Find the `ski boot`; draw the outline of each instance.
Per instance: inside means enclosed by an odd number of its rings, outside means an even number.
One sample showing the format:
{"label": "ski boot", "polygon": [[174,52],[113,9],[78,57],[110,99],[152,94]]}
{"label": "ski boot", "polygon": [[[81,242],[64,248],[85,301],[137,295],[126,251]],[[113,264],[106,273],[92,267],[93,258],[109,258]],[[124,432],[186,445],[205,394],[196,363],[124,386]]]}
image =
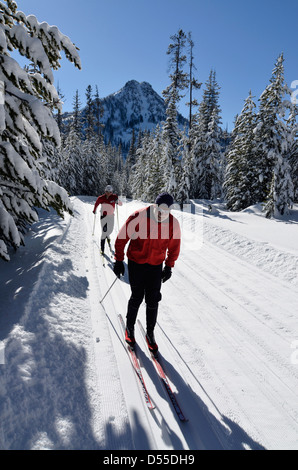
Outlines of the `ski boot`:
{"label": "ski boot", "polygon": [[154,356],[157,355],[158,349],[158,345],[157,345],[155,340],[154,333],[148,333],[147,331],[146,338],[147,344],[150,351]]}
{"label": "ski boot", "polygon": [[133,350],[136,343],[134,335],[134,330],[135,329],[126,327],[125,334],[125,340],[127,343],[131,348]]}

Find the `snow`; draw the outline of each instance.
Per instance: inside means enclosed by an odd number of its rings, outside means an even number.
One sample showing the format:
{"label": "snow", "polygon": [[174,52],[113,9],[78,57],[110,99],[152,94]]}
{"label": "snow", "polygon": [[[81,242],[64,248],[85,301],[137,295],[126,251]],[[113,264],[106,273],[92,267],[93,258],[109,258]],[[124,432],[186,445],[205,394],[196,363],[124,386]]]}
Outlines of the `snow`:
{"label": "snow", "polygon": [[[92,237],[94,197],[72,197],[74,216],[66,214],[64,221],[53,212],[39,211],[39,218],[25,238],[26,244],[13,254],[9,263],[0,260],[1,313],[0,321],[0,449],[96,449],[103,450],[290,449],[298,449],[298,366],[297,353],[298,249],[297,240],[298,206],[286,217],[271,221],[264,218],[258,205],[239,213],[226,212],[220,202],[192,201],[196,214],[175,212],[182,225],[183,242],[181,254],[173,270],[173,276],[163,287],[156,336],[164,366],[181,407],[189,421],[181,424],[165,393],[138,328],[136,333],[142,370],[150,395],[156,406],[152,412],[147,409],[122,339],[122,333],[117,314],[125,314],[130,291],[127,276],[116,282],[101,305],[101,300],[114,279],[110,256],[104,268],[99,255],[99,223]],[[127,200],[119,210],[120,226],[135,209],[145,204]],[[138,316],[144,325],[145,310],[143,305]]]}

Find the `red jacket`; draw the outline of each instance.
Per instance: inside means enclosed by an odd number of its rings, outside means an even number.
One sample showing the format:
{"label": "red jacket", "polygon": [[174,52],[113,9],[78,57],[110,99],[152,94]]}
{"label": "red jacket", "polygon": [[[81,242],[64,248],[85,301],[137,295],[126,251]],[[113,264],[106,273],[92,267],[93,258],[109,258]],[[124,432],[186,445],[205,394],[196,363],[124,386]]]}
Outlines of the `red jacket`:
{"label": "red jacket", "polygon": [[163,222],[158,222],[151,213],[153,206],[149,206],[134,213],[130,216],[122,227],[117,237],[115,244],[115,259],[118,261],[124,261],[124,249],[129,240],[130,241],[127,252],[127,258],[139,264],[147,263],[153,265],[159,265],[165,261],[166,266],[173,267],[179,255],[180,250],[181,236],[180,226],[178,220],[170,214],[168,219]]}
{"label": "red jacket", "polygon": [[98,206],[100,204],[102,205],[101,210],[101,215],[105,216],[108,215],[112,215],[114,214],[115,206],[116,203],[121,206],[122,202],[118,200],[118,196],[115,194],[111,194],[107,197],[104,193],[103,195],[99,196],[96,201],[95,203],[93,212],[95,213]]}

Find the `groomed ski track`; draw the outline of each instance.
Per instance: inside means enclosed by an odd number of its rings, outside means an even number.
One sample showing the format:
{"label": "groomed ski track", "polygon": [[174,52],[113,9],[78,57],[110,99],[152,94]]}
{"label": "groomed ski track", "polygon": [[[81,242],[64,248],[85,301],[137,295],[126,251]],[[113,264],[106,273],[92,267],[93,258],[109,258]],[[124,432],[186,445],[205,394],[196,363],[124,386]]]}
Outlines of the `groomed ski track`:
{"label": "groomed ski track", "polygon": [[[130,291],[127,274],[116,282],[102,303],[99,303],[115,278],[112,268],[113,258],[106,246],[107,258],[104,266],[99,254],[100,223],[92,236],[94,218],[92,211],[95,197],[73,197],[74,217],[66,216],[64,221],[52,216],[41,220],[28,245],[43,237],[42,245],[33,262],[26,261],[26,249],[19,255],[27,265],[22,269],[33,277],[23,285],[31,294],[26,297],[16,291],[15,297],[24,313],[6,337],[6,364],[0,370],[0,393],[2,404],[0,411],[0,449],[9,449],[201,450],[208,449],[298,449],[298,366],[293,361],[292,342],[297,339],[298,255],[259,240],[245,237],[232,222],[229,230],[207,211],[203,214],[176,214],[182,224],[182,233],[185,239],[171,279],[163,285],[156,336],[166,374],[188,423],[181,422],[174,411],[151,359],[140,330],[136,327],[138,355],[147,389],[155,406],[155,410],[148,410],[134,370],[130,363],[117,315],[125,315]],[[120,226],[131,213],[144,204],[128,200],[119,210]],[[196,226],[196,240],[187,239],[198,220],[204,224]],[[145,326],[145,308],[142,304],[138,317]],[[111,244],[117,232],[117,217]],[[8,269],[7,286],[11,285]]]}
{"label": "groomed ski track", "polygon": [[[147,387],[157,409],[148,413],[141,393],[136,393],[138,389],[137,379],[123,350],[122,335],[116,320],[118,311],[125,315],[127,301],[130,293],[127,278],[116,283],[111,293],[104,302],[101,317],[113,346],[114,359],[119,373],[123,400],[124,414],[129,420],[128,427],[131,431],[131,449],[250,449],[297,448],[298,429],[297,394],[293,384],[293,372],[298,381],[297,369],[290,364],[290,346],[295,325],[295,307],[297,300],[297,289],[253,265],[254,260],[241,258],[212,243],[212,237],[221,230],[205,220],[203,230],[209,232],[209,238],[202,230],[203,242],[197,253],[193,248],[182,250],[171,280],[163,286],[163,297],[156,334],[163,362],[184,413],[190,420],[186,423],[179,422],[165,394],[138,329],[136,333],[139,344],[138,353]],[[115,276],[109,266],[104,270],[99,262],[96,271],[100,291],[103,295]],[[120,226],[128,215],[137,207],[135,203],[127,203],[124,219],[120,218]],[[95,261],[98,247],[94,239],[91,251]],[[141,306],[139,318],[145,324],[145,308]],[[94,309],[93,322],[98,323],[98,308]],[[191,221],[192,215],[186,215],[186,221],[182,226],[187,230],[187,216]],[[114,401],[106,417],[111,417]],[[281,314],[275,317],[277,303]],[[88,226],[92,227],[92,218],[90,213]],[[237,235],[239,245],[245,239]]]}
{"label": "groomed ski track", "polygon": [[[115,284],[109,294],[100,305],[96,305],[92,312],[92,321],[96,346],[96,366],[99,382],[99,390],[104,390],[108,397],[101,397],[101,403],[105,402],[105,422],[110,422],[112,416],[113,424],[107,428],[108,433],[109,449],[164,450],[203,449],[208,448],[221,448],[219,441],[207,422],[204,415],[197,405],[197,399],[194,395],[195,406],[199,411],[199,422],[187,423],[181,423],[172,407],[157,373],[140,330],[136,326],[137,352],[148,391],[155,406],[154,410],[148,410],[136,374],[131,365],[117,316],[119,312],[125,317],[127,304],[130,294],[130,290],[126,268],[125,276]],[[90,269],[93,273],[94,282],[98,284],[98,291],[101,300],[115,278],[112,268],[113,258],[106,246],[106,252],[109,260],[103,268],[102,263],[95,261],[98,257],[98,237],[100,229],[89,247],[90,253],[88,257],[91,261]],[[177,396],[179,400],[179,387],[185,389],[181,392],[185,399],[189,398],[188,386],[173,365],[176,359],[171,346],[165,337],[159,340],[160,349],[162,353],[163,363],[168,364],[167,372],[176,378]],[[138,207],[131,203],[126,204],[131,207],[123,211],[124,219],[119,209],[120,225],[124,222],[126,217]],[[108,383],[112,377],[120,377],[120,383],[115,385],[120,389],[116,392],[109,390]],[[106,348],[110,348],[111,355],[109,364],[102,364],[102,357],[106,357]],[[145,310],[143,305],[140,310],[139,318],[145,321]],[[93,215],[88,213],[88,221],[86,226],[92,227]],[[111,363],[115,369],[112,374]],[[200,436],[200,429],[203,436],[203,441]],[[100,351],[102,346],[104,350]]]}

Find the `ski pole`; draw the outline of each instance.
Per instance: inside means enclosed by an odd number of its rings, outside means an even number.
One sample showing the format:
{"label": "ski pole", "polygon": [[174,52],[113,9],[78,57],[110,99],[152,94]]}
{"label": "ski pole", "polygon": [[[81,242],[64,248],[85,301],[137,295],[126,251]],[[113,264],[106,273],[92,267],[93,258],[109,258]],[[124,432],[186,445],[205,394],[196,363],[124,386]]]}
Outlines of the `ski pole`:
{"label": "ski pole", "polygon": [[118,203],[116,206],[117,219],[118,231],[119,233],[119,222],[118,207]]}
{"label": "ski pole", "polygon": [[95,226],[96,217],[96,213],[94,213],[94,220],[93,229],[92,236],[94,236]]}
{"label": "ski pole", "polygon": [[109,288],[108,289],[106,293],[101,300],[100,303],[101,304],[111,289],[117,280],[119,278],[117,277],[116,276],[113,282]]}

